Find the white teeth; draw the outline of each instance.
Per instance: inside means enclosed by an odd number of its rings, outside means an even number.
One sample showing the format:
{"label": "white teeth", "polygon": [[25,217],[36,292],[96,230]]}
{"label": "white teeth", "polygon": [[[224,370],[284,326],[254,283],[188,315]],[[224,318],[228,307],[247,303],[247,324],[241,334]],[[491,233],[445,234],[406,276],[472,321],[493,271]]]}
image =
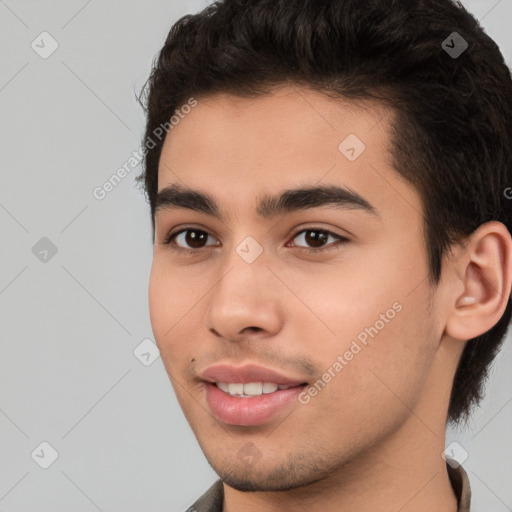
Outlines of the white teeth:
{"label": "white teeth", "polygon": [[216,384],[219,389],[233,396],[259,396],[263,394],[269,394],[281,389],[287,389],[294,386],[279,385],[275,383],[262,382],[240,383],[233,383],[217,382]]}
{"label": "white teeth", "polygon": [[226,383],[218,382],[217,385],[221,390],[227,393],[229,392],[229,385]]}
{"label": "white teeth", "polygon": [[229,387],[228,391],[230,395],[239,395],[243,394],[244,384],[240,383],[229,383]]}
{"label": "white teeth", "polygon": [[262,394],[262,390],[263,384],[260,382],[255,382],[251,383],[247,383],[243,385],[243,394],[251,396],[257,396]]}
{"label": "white teeth", "polygon": [[268,394],[277,391],[278,387],[278,385],[274,383],[263,383],[262,387],[262,391],[264,394]]}

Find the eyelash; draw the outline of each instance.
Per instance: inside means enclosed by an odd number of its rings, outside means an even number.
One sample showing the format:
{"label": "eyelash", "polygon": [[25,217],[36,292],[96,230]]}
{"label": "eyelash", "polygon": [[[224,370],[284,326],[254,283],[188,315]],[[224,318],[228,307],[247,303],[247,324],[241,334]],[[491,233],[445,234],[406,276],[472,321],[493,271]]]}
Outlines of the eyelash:
{"label": "eyelash", "polygon": [[[325,229],[312,227],[300,230],[293,235],[292,240],[304,232],[318,232],[335,238],[340,243],[334,244],[330,244],[321,248],[313,248],[299,247],[300,250],[312,254],[316,254],[331,250],[340,249],[340,246],[350,241],[349,239]],[[205,249],[206,248],[194,249],[184,249],[174,244],[173,241],[176,237],[182,233],[189,231],[194,231],[210,235],[205,230],[189,227],[173,233],[169,234],[164,241],[164,245],[168,245],[171,251],[178,253],[189,255],[196,254]]]}

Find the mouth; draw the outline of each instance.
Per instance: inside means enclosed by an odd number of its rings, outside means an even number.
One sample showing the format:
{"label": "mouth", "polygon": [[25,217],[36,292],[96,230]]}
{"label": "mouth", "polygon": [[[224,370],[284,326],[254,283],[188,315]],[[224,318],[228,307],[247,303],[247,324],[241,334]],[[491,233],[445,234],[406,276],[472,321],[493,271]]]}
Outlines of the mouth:
{"label": "mouth", "polygon": [[274,370],[255,365],[247,365],[240,367],[228,365],[218,365],[209,368],[199,375],[205,384],[206,400],[212,415],[220,422],[228,425],[249,426],[261,425],[278,419],[295,406],[299,405],[298,396],[308,384],[305,380],[284,375]]}
{"label": "mouth", "polygon": [[215,382],[214,384],[223,392],[232,396],[242,398],[250,398],[258,396],[276,393],[278,391],[290,389],[292,388],[305,386],[308,383],[303,383],[296,386],[265,382],[234,383],[232,382]]}

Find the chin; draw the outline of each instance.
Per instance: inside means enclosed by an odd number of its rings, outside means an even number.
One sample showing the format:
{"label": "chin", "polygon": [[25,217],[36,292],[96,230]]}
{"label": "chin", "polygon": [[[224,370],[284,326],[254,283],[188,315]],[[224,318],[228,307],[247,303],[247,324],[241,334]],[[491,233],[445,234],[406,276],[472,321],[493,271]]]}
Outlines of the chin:
{"label": "chin", "polygon": [[258,467],[234,468],[227,463],[222,469],[212,466],[223,482],[230,487],[239,491],[246,492],[281,492],[288,491],[313,484],[325,478],[326,474],[325,469],[321,469],[310,463],[306,465],[284,464],[268,467],[257,464]]}

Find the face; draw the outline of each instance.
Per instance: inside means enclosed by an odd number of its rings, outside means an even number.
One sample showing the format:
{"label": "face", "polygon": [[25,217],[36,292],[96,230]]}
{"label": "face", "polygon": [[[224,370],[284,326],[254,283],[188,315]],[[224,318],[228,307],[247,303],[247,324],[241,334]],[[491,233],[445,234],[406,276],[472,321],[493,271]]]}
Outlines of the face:
{"label": "face", "polygon": [[[431,294],[423,235],[422,205],[417,192],[397,175],[390,162],[389,111],[380,106],[330,98],[310,89],[287,86],[257,98],[240,98],[221,94],[198,99],[198,105],[167,135],[161,156],[158,179],[160,196],[156,216],[156,236],[149,291],[151,321],[157,345],[180,404],[210,464],[227,484],[239,490],[285,490],[321,480],[380,446],[405,425],[428,394],[439,392],[426,385],[442,332],[435,309],[427,309]],[[186,188],[207,196],[209,202],[200,201],[197,196],[181,194]]]}

